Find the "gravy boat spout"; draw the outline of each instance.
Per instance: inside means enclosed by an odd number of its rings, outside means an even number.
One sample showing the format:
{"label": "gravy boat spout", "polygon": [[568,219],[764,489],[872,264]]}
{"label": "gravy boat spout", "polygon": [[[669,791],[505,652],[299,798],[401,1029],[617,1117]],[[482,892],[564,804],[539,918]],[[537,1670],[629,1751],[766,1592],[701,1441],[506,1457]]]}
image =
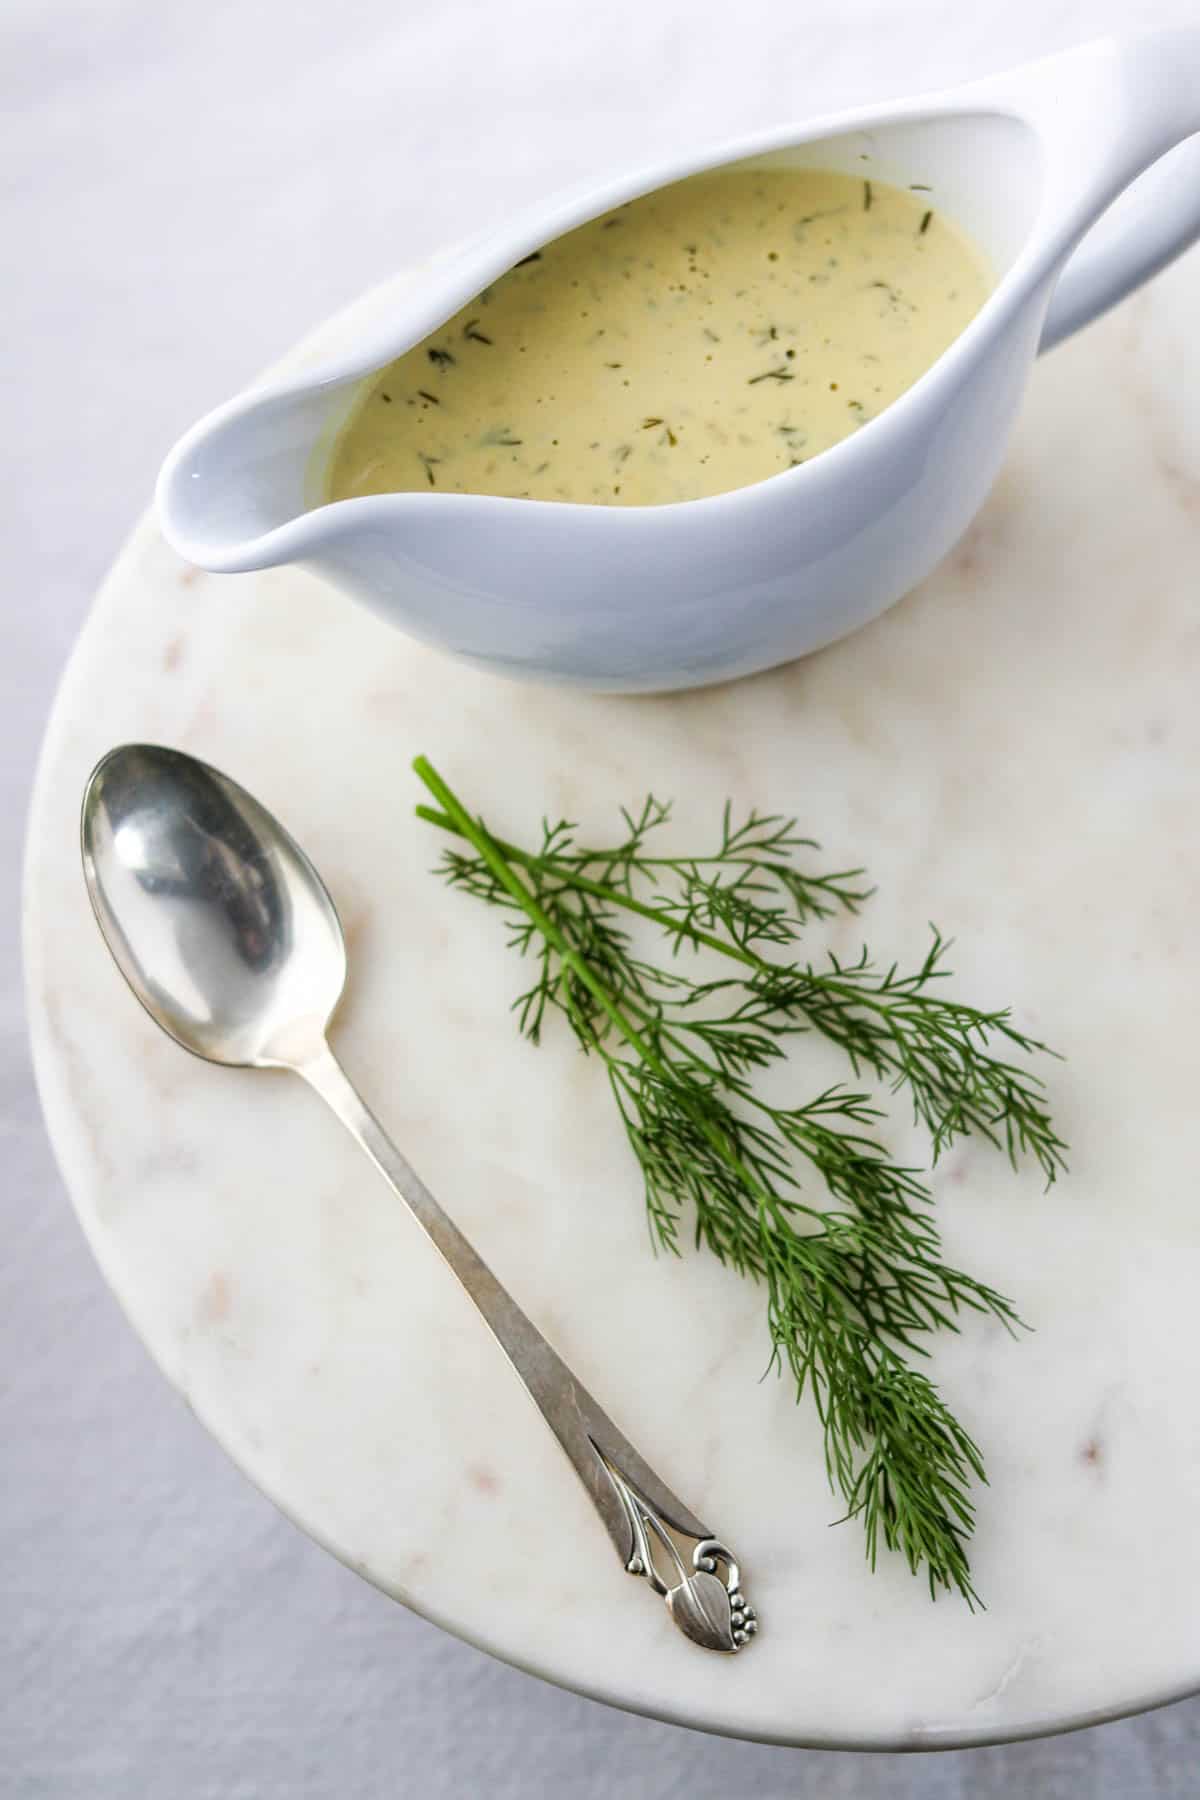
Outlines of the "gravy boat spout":
{"label": "gravy boat spout", "polygon": [[[808,653],[867,623],[920,581],[960,536],[994,480],[1033,357],[1104,311],[1200,236],[1200,138],[1200,62],[1200,27],[1103,41],[944,93],[771,130],[559,198],[380,291],[360,313],[350,347],[299,378],[246,393],[199,422],[167,456],[156,494],[165,536],[186,559],[217,573],[295,562],[320,573],[404,630],[480,666],[519,677],[618,691],[677,689],[751,673]],[[725,168],[818,169],[929,191],[929,201],[988,257],[996,284],[981,309],[926,373],[854,435],[800,465],[713,497],[654,505],[611,506],[434,491],[378,494],[323,504],[327,466],[337,434],[377,372],[439,327],[523,257],[614,207],[690,176]]]}

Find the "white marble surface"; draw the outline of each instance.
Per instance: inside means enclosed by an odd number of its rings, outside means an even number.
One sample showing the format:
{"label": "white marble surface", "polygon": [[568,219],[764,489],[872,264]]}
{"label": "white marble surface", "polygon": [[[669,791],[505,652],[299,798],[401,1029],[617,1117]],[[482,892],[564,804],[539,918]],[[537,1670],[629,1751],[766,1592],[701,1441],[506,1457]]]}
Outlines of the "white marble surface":
{"label": "white marble surface", "polygon": [[[967,74],[1121,21],[1116,5],[976,17],[938,6],[845,9],[817,34],[765,3],[695,24],[695,10],[627,8],[565,38],[531,5],[514,24],[451,5],[397,33],[392,9],[376,9],[347,37],[342,20],[299,21],[271,6],[239,19],[239,59],[211,23],[128,4],[61,13],[49,40],[42,7],[9,10],[9,147],[31,173],[16,209],[19,278],[9,294],[26,353],[9,375],[24,431],[4,445],[14,596],[4,627],[9,855],[37,701],[122,518],[171,434],[313,315],[394,261],[377,230],[381,202],[405,245],[425,249],[503,200],[534,192],[553,144],[554,179],[596,168],[614,131],[640,153],[715,113],[732,129],[773,112]],[[421,1742],[421,1792],[714,1794],[751,1779],[761,1793],[1037,1792],[1172,1796],[1191,1793],[1190,1707],[1078,1739],[926,1765],[801,1759],[701,1741],[599,1713],[520,1681],[386,1608],[280,1526],[170,1409],[98,1296],[59,1209],[28,1206],[49,1184],[30,1129],[11,989],[5,1014],[6,1414],[18,1452],[2,1497],[11,1650],[0,1713],[6,1765],[28,1794],[393,1792],[406,1740]],[[1047,785],[1021,739],[1055,708],[1072,785],[1060,799],[1070,851],[1086,863],[1097,821],[1149,831],[1148,809],[1185,802],[1186,743],[1145,730],[1152,657],[1182,613],[1196,529],[1194,271],[1185,265],[1127,312],[1038,371],[1007,487],[1021,514],[976,543],[983,577],[929,592],[954,595],[957,633],[989,607],[989,650],[1027,631],[1026,694],[1012,722],[982,710],[998,759],[981,801],[946,764],[941,799],[975,821]],[[1125,1456],[1094,1485],[1132,1500],[1126,1527],[1152,1519],[1163,1540],[1129,1548],[1143,1580],[1130,1607],[1083,1503],[1060,1522],[1098,1554],[1100,1645],[1109,1697],[1186,1678],[1189,1551],[1169,1522],[1186,1507],[1175,1440],[1147,1370],[1168,1337],[1170,1281],[1187,1277],[1187,1196],[1168,1209],[1169,1148],[1139,1154],[1131,1192],[1084,1168],[1053,1202],[1075,1208],[1080,1291],[1069,1296],[1079,1332],[1110,1302],[1099,1367],[1117,1367],[1126,1390],[1104,1422]],[[1140,907],[1186,952],[1190,919],[1175,868],[1146,883],[1137,838],[1112,850],[1117,917],[1108,919],[1113,1006],[1090,1005],[1099,1036],[1126,1042],[1143,998],[1124,923]],[[413,1102],[396,1103],[399,1071],[369,1054],[380,995],[364,960],[342,1039],[373,1097],[416,1146]],[[1069,627],[1084,597],[1099,616],[1106,713],[1082,711]],[[238,671],[239,773],[267,784],[268,762],[255,763],[253,707],[271,737],[266,670]],[[1060,1634],[1030,1648],[1044,1717],[1073,1705]],[[1037,1196],[1004,1184],[997,1197],[995,1257],[1038,1210]],[[460,71],[448,114],[435,122],[426,82],[413,100],[413,61]],[[304,748],[265,791],[302,832]],[[1024,1233],[1011,1279],[1036,1317],[1038,1240]],[[1107,903],[1080,891],[1064,853],[1062,886],[1042,878],[1046,931],[1060,902]],[[398,146],[439,158],[442,182],[397,178]],[[143,1041],[166,1086],[211,1076]],[[977,920],[950,890],[965,952],[988,954]],[[1000,1700],[1031,1691],[1007,1652],[996,1655]],[[991,1400],[984,1429],[998,1486],[1006,1461]],[[327,819],[309,844],[352,875]],[[1003,875],[1027,909],[1032,875],[1022,854]],[[617,1581],[622,1616],[645,1620],[645,1596]],[[369,929],[382,968],[396,955],[383,919]],[[351,1162],[336,1163],[339,1193],[367,1194]],[[374,147],[364,189],[345,187],[364,145]],[[591,1535],[587,1563],[607,1582],[607,1544]],[[336,1159],[325,1120],[307,1119],[312,1143]],[[1034,1393],[1034,1423],[1057,1395],[1057,1374]],[[1123,1070],[1122,1109],[1138,1068],[1136,1029]],[[94,1070],[102,1094],[114,1057],[109,1035]],[[1057,605],[1078,556],[1082,591]],[[315,130],[328,150],[317,162],[300,152]],[[1040,1343],[1007,1353],[1008,1379]],[[97,739],[128,716],[93,714]],[[1153,1291],[1159,1325],[1131,1306]],[[113,280],[113,245],[136,280]],[[69,1024],[90,990],[67,989]],[[111,1032],[124,994],[105,1000]],[[866,1589],[874,1625],[884,1590]],[[1186,835],[1155,853],[1187,855]],[[61,331],[78,346],[65,370]],[[630,1221],[604,1194],[606,1219]],[[84,725],[68,754],[88,754]]]}
{"label": "white marble surface", "polygon": [[[1041,373],[1005,476],[973,531],[934,579],[887,618],[820,656],[758,680],[690,696],[635,701],[515,688],[417,647],[294,570],[222,580],[182,567],[146,524],[117,563],[76,652],[51,725],[31,830],[27,920],[34,1040],[47,1114],[71,1193],[106,1276],[167,1374],[254,1481],[341,1558],[401,1600],[517,1664],[626,1707],[759,1739],[896,1746],[981,1740],[1042,1730],[1200,1684],[1200,1550],[1186,1509],[1145,1533],[1159,1495],[1200,1485],[1200,1418],[1190,1416],[1200,1351],[1188,1322],[1200,1246],[1186,1175],[1193,1082],[1187,1048],[1200,985],[1189,929],[1200,895],[1192,778],[1200,753],[1194,497],[1178,464],[1192,406],[1187,381],[1155,378],[1184,354],[1200,264],[1114,318]],[[678,799],[677,843],[709,829],[718,797],[800,812],[838,867],[864,858],[880,888],[864,927],[887,954],[916,955],[931,915],[955,936],[958,982],[1063,1048],[1051,1093],[1072,1147],[1072,1177],[1048,1195],[985,1148],[959,1147],[934,1176],[949,1253],[1012,1294],[1037,1333],[1021,1345],[981,1326],[936,1353],[938,1374],[988,1452],[973,1561],[987,1614],[930,1600],[892,1558],[872,1577],[856,1529],[834,1530],[813,1417],[762,1370],[761,1297],[700,1257],[657,1263],[647,1251],[637,1182],[605,1085],[561,1033],[538,1052],[516,1041],[507,1007],[519,981],[493,919],[435,884],[407,760],[421,749],[510,837],[547,811],[580,820],[590,838],[647,784]],[[174,741],[226,767],[275,808],[328,875],[346,920],[353,972],[336,1044],[417,1165],[614,1418],[740,1554],[765,1624],[756,1652],[732,1664],[697,1654],[616,1567],[570,1471],[453,1282],[299,1084],[196,1067],[134,1008],[89,922],[72,829],[86,769],[113,740]],[[814,1091],[841,1071],[815,1047],[795,1061]],[[829,938],[845,954],[859,934],[851,924]]]}

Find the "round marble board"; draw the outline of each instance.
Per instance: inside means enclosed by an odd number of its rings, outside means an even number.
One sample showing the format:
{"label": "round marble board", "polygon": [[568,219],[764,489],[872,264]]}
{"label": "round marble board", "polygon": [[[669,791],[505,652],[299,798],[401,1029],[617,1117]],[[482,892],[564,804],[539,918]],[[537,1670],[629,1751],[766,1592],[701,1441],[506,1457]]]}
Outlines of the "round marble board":
{"label": "round marble board", "polygon": [[[36,1061],[50,1129],[80,1218],[112,1287],[165,1373],[249,1476],[320,1542],[399,1600],[521,1667],[624,1707],[723,1732],[804,1744],[932,1747],[1033,1734],[1155,1702],[1200,1684],[1200,1331],[1200,1212],[1193,1175],[1200,959],[1200,647],[1195,258],[1038,369],[1005,475],[973,529],[933,579],[877,624],[804,663],[734,686],[649,701],[512,687],[411,643],[300,571],[215,579],[181,565],[144,521],[102,591],[58,695],[35,796],[27,868],[27,965]],[[958,1145],[933,1176],[948,1256],[1010,1294],[1035,1331],[1017,1343],[979,1323],[937,1346],[935,1373],[988,1459],[971,1561],[986,1612],[929,1593],[891,1556],[871,1575],[857,1525],[837,1527],[812,1409],[768,1377],[762,1294],[705,1255],[652,1256],[635,1170],[601,1074],[556,1028],[539,1050],[519,1040],[508,1009],[521,975],[496,916],[435,880],[436,834],[415,820],[411,756],[423,750],[505,836],[530,837],[543,813],[573,817],[596,839],[648,788],[677,800],[676,844],[690,849],[713,834],[723,799],[796,813],[836,867],[865,861],[878,890],[861,921],[823,934],[830,948],[919,956],[932,918],[953,937],[956,990],[980,1003],[1005,1003],[1068,1058],[1049,1070],[1055,1114],[1071,1143],[1071,1175],[1050,1191],[983,1145]],[[92,923],[77,860],[77,807],[88,768],[111,743],[131,737],[180,744],[225,768],[279,813],[327,876],[347,926],[352,974],[333,1042],[398,1141],[498,1273],[652,1465],[738,1551],[763,1627],[747,1654],[717,1658],[683,1641],[643,1584],[624,1576],[577,1480],[456,1283],[336,1124],[298,1080],[209,1068],[180,1053],[131,1000]],[[796,1053],[796,1079],[814,1090],[843,1071],[816,1045]],[[390,303],[387,288],[326,328],[294,364]],[[898,1117],[891,1138],[904,1155],[917,1145]]]}

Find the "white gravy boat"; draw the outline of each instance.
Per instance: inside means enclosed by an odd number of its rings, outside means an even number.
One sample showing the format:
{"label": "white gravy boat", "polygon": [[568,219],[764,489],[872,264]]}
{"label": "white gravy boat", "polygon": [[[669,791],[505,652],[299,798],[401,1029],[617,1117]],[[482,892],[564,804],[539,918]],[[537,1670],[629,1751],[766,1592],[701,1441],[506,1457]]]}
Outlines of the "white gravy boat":
{"label": "white gravy boat", "polygon": [[[871,620],[919,581],[960,536],[994,480],[1032,358],[1104,311],[1200,236],[1200,141],[1181,142],[1200,130],[1200,27],[1103,41],[944,93],[828,117],[716,146],[552,200],[385,293],[385,325],[302,378],[252,391],[213,412],[185,435],[166,459],[156,491],[165,536],[185,558],[213,572],[238,572],[295,562],[320,573],[410,634],[499,673],[618,691],[677,689],[751,673],[813,651]],[[618,204],[697,172],[731,164],[816,167],[931,188],[928,204],[958,222],[990,258],[998,284],[979,314],[927,373],[870,424],[811,461],[729,494],[655,507],[608,507],[431,492],[405,492],[319,504],[321,464],[366,380],[436,328],[521,257]],[[1124,188],[1165,157],[1078,251],[1077,246]]]}

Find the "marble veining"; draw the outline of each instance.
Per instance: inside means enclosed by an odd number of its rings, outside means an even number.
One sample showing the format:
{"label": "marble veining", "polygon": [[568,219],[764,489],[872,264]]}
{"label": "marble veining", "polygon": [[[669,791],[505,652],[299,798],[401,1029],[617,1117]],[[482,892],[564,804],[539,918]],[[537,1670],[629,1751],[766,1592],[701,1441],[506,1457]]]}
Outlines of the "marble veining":
{"label": "marble veining", "polygon": [[[27,959],[35,1054],[50,1128],[79,1216],[109,1281],[163,1370],[251,1478],[327,1547],[399,1599],[519,1665],[618,1704],[710,1728],[785,1741],[929,1747],[1043,1730],[1200,1686],[1199,1341],[1193,1325],[1200,1233],[1192,1179],[1200,873],[1194,785],[1200,761],[1200,464],[1195,395],[1170,348],[1192,343],[1200,270],[1195,257],[1038,369],[1004,475],[976,524],[933,578],[887,617],[809,662],[712,692],[636,701],[517,688],[463,668],[399,636],[297,570],[220,580],[181,566],[143,522],[106,583],[65,678],[43,756],[27,864]],[[500,830],[527,834],[543,811],[567,812],[596,834],[648,786],[677,798],[679,843],[709,830],[722,798],[797,811],[837,864],[865,860],[879,889],[863,921],[873,945],[906,957],[921,948],[931,916],[957,940],[953,963],[965,994],[1004,1003],[1068,1054],[1050,1076],[1073,1173],[1049,1194],[978,1145],[960,1146],[935,1177],[948,1253],[1011,1294],[1035,1330],[1018,1344],[981,1325],[938,1347],[937,1373],[988,1455],[973,1562],[986,1613],[929,1597],[892,1558],[872,1577],[824,1484],[813,1415],[768,1378],[759,1295],[707,1259],[651,1256],[635,1177],[602,1081],[557,1033],[538,1051],[517,1040],[507,1010],[519,978],[495,920],[428,874],[437,846],[412,816],[415,752],[425,751]],[[619,1567],[582,1491],[469,1305],[371,1171],[299,1082],[209,1068],[179,1053],[134,1005],[93,928],[78,867],[75,820],[85,773],[111,742],[136,735],[177,743],[224,766],[278,812],[327,874],[350,931],[352,980],[334,1035],[339,1052],[416,1166],[624,1431],[739,1555],[764,1623],[752,1656],[725,1661],[696,1652]],[[829,1073],[817,1049],[796,1064],[815,1088]]]}

